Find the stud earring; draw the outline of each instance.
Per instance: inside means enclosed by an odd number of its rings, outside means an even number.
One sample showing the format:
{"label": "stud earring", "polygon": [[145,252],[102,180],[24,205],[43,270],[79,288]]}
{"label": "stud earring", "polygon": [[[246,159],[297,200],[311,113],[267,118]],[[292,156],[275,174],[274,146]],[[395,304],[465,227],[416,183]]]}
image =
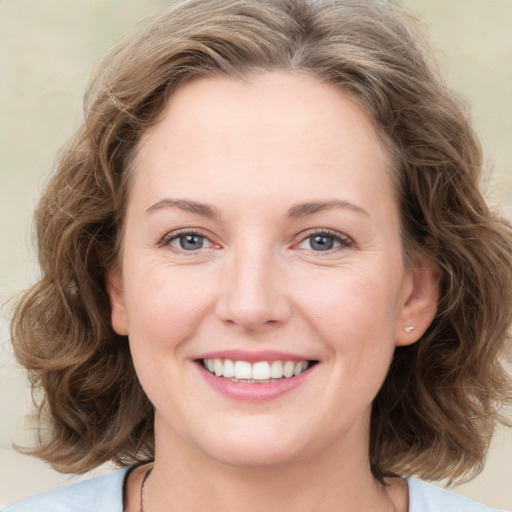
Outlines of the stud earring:
{"label": "stud earring", "polygon": [[405,327],[404,326],[404,330],[406,333],[410,333],[414,330],[414,326],[413,325],[409,325]]}

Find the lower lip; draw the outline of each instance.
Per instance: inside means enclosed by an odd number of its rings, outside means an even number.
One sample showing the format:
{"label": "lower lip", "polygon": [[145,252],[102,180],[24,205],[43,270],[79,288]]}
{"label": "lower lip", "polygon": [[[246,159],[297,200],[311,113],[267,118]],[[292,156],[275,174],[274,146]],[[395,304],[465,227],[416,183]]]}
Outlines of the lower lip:
{"label": "lower lip", "polygon": [[239,382],[234,382],[225,378],[215,376],[198,363],[197,365],[202,376],[208,385],[221,394],[231,399],[243,401],[264,402],[272,400],[292,391],[304,383],[317,365],[313,366],[297,376],[272,382],[259,384],[257,383],[252,384]]}

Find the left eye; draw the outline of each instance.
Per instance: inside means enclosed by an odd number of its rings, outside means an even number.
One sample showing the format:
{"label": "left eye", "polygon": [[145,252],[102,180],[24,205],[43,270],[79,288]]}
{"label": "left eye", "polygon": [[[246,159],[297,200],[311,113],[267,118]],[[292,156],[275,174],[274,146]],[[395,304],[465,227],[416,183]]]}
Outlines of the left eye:
{"label": "left eye", "polygon": [[205,237],[200,235],[194,234],[183,234],[175,238],[171,243],[171,245],[178,245],[180,249],[188,251],[192,251],[197,250],[203,248],[205,241]]}
{"label": "left eye", "polygon": [[205,248],[212,247],[215,245],[205,236],[195,232],[183,232],[179,233],[171,234],[163,240],[162,245],[170,247],[171,249],[183,252],[189,252],[198,251]]}
{"label": "left eye", "polygon": [[315,233],[303,239],[299,245],[300,249],[305,249],[312,250],[316,252],[325,252],[343,246],[349,246],[350,242],[349,240],[333,233],[327,233],[321,232],[319,233]]}

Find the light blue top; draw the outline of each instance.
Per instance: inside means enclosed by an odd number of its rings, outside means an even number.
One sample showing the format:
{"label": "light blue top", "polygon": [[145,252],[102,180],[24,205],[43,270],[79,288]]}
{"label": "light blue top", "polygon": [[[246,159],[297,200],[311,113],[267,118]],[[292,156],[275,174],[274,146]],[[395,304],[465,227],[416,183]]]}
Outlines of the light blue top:
{"label": "light blue top", "polygon": [[[122,469],[106,475],[77,483],[42,494],[5,508],[0,512],[123,512],[123,485],[128,469]],[[407,478],[409,489],[409,512],[504,512],[497,509],[480,504],[470,499],[437,487],[415,478]]]}

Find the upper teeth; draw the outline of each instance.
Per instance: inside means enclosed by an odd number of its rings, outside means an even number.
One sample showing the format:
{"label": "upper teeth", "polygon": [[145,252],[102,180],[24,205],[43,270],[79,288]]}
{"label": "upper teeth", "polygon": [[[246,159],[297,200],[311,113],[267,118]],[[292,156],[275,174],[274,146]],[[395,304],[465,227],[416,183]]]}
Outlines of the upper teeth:
{"label": "upper teeth", "polygon": [[273,379],[289,378],[298,375],[307,369],[309,365],[307,361],[270,361],[272,362],[263,361],[252,363],[244,361],[235,361],[228,359],[204,359],[203,362],[205,367],[212,373],[219,377],[232,378],[239,380],[255,380],[259,381]]}

